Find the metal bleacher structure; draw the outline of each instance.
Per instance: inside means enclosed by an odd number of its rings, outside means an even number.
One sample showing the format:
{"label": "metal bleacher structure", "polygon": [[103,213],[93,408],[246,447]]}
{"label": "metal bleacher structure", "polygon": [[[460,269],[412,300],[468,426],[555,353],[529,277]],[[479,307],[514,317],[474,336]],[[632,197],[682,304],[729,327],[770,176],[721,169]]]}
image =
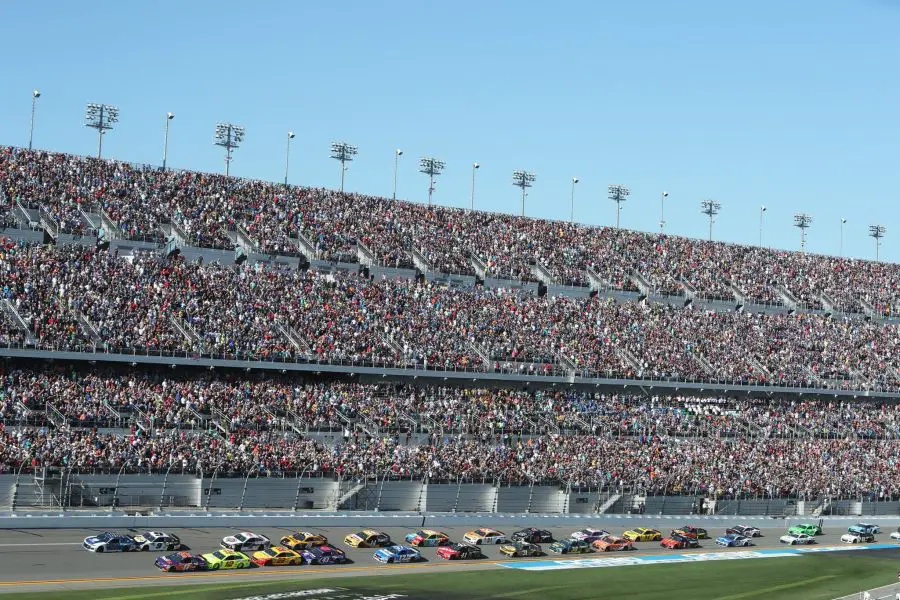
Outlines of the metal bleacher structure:
{"label": "metal bleacher structure", "polygon": [[[575,514],[607,513],[755,515],[898,514],[900,503],[824,499],[801,500],[777,499],[712,500],[695,496],[650,496],[628,489],[581,489],[568,484],[533,482],[519,486],[498,482],[398,480],[391,475],[360,481],[298,473],[291,476],[259,477],[257,473],[183,473],[172,470],[164,474],[89,473],[44,468],[35,472],[0,475],[0,506],[15,510],[32,509],[123,508],[280,509],[544,513]],[[16,201],[0,220],[0,237],[59,245],[104,246],[123,255],[139,251],[181,255],[185,260],[224,263],[242,262],[293,269],[310,268],[323,272],[366,272],[377,277],[418,277],[456,287],[486,286],[523,289],[550,294],[581,297],[594,294],[622,301],[666,303],[679,306],[691,304],[718,311],[833,313],[835,304],[828,297],[820,297],[822,308],[807,307],[784,288],[779,288],[780,304],[754,304],[733,284],[733,298],[706,298],[682,281],[682,295],[661,294],[638,270],[630,273],[630,291],[617,290],[591,269],[585,271],[587,286],[570,286],[554,280],[547,269],[535,263],[530,281],[494,279],[482,258],[470,256],[475,276],[435,272],[423,253],[413,248],[407,252],[412,269],[385,265],[362,243],[355,245],[356,262],[322,261],[312,242],[300,234],[293,240],[297,252],[274,255],[259,251],[263,245],[240,227],[229,233],[235,250],[203,248],[175,222],[163,223],[156,237],[130,240],[114,220],[97,205],[78,209],[89,234],[66,233],[48,210]],[[181,366],[355,376],[362,381],[414,379],[420,383],[475,382],[488,385],[566,386],[637,393],[741,394],[825,397],[897,399],[897,392],[864,385],[835,388],[820,379],[805,387],[763,385],[719,379],[701,356],[695,357],[710,377],[703,380],[653,379],[642,374],[639,360],[622,349],[619,359],[633,367],[636,378],[606,377],[580,372],[562,355],[548,374],[533,374],[497,369],[485,348],[473,347],[483,364],[464,370],[433,369],[419,365],[407,368],[302,359],[308,348],[301,335],[282,322],[277,329],[301,359],[249,361],[205,353],[201,346],[191,354],[118,354],[106,351],[102,338],[83,314],[75,316],[95,345],[76,352],[20,347],[0,347],[0,357]],[[115,422],[123,431],[132,426],[150,430],[152,423],[146,415],[110,410]],[[288,413],[283,421],[298,434],[336,442],[341,432],[310,432]],[[196,415],[198,426],[216,428],[227,434],[228,418],[214,413]],[[36,419],[58,428],[71,426],[50,403]],[[898,323],[881,314],[862,299],[857,299],[864,312],[843,317]],[[347,417],[346,427],[374,436],[382,434],[376,424]],[[438,426],[407,417],[413,436],[426,436]],[[4,300],[0,304],[4,317],[28,331],[12,304]],[[201,340],[184,322],[177,324],[186,338]],[[555,424],[545,422],[536,428],[551,431]]]}

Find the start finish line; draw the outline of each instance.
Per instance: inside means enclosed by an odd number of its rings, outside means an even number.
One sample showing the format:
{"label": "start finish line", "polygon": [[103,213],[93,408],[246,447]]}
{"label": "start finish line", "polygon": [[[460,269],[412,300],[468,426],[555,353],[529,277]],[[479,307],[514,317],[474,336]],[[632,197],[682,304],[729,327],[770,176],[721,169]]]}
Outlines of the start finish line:
{"label": "start finish line", "polygon": [[498,563],[502,567],[532,571],[540,571],[574,569],[632,566],[659,564],[689,563],[728,560],[795,557],[813,553],[889,549],[897,549],[896,544],[870,544],[872,545],[836,546],[753,550],[725,552],[691,553],[667,555],[632,556],[601,558],[529,562],[516,562]]}

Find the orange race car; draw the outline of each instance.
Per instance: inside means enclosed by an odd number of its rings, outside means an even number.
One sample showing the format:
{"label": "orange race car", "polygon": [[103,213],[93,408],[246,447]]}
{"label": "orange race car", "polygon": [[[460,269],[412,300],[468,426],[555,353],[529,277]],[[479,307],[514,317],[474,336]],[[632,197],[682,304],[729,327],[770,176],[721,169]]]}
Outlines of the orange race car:
{"label": "orange race car", "polygon": [[608,535],[596,540],[592,544],[592,548],[597,551],[605,552],[616,551],[626,551],[635,549],[634,543],[624,538]]}

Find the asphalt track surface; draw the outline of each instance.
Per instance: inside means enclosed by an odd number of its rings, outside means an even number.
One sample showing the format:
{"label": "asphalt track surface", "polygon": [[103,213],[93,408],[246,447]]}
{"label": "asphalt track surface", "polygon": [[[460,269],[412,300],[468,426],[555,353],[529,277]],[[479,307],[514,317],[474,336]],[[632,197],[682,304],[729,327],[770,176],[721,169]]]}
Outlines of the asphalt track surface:
{"label": "asphalt track surface", "polygon": [[[374,549],[352,549],[343,545],[343,537],[364,527],[360,522],[361,527],[296,528],[310,530],[324,535],[339,548],[345,550],[351,562],[341,565],[285,567],[264,567],[239,570],[193,573],[161,573],[153,564],[159,553],[92,553],[82,549],[82,539],[102,531],[85,529],[37,530],[1,530],[0,538],[0,593],[53,591],[199,583],[207,584],[244,581],[271,581],[285,579],[309,581],[325,577],[340,577],[497,569],[499,562],[531,560],[568,560],[568,556],[549,553],[544,557],[533,559],[510,559],[499,552],[499,547],[482,547],[488,558],[471,561],[446,561],[435,556],[435,548],[422,548],[425,561],[412,564],[384,565],[373,560]],[[222,538],[241,530],[226,528],[192,529],[181,528],[167,530],[178,535],[193,553],[206,553],[217,549]],[[727,551],[710,540],[701,540],[701,550],[676,551],[661,549],[658,542],[638,543],[636,551],[626,555],[638,555],[692,552]],[[781,548],[778,539],[785,532],[784,527],[763,529],[763,537],[754,539],[756,548]],[[847,530],[834,528],[829,531],[826,524],[826,534],[817,537],[818,546],[846,546],[838,539]],[[659,529],[664,535],[682,523],[673,520],[659,521],[647,520],[636,521],[632,525]],[[262,526],[254,531],[268,537],[275,543],[292,529]],[[441,529],[454,541],[460,541],[465,532],[476,527],[449,527]],[[389,528],[385,530],[395,543],[403,543],[409,529]],[[622,526],[604,525],[604,520],[599,518],[587,526],[609,530],[617,536],[623,532]],[[504,532],[508,535],[531,524],[524,517],[520,523],[504,522]],[[575,528],[550,528],[556,540],[568,537]],[[723,534],[728,521],[709,528],[711,537]],[[876,537],[878,543],[890,543],[886,532]],[[571,555],[574,560],[598,555]],[[133,530],[118,530],[119,533],[138,534]],[[491,521],[485,520],[482,526],[491,526]]]}

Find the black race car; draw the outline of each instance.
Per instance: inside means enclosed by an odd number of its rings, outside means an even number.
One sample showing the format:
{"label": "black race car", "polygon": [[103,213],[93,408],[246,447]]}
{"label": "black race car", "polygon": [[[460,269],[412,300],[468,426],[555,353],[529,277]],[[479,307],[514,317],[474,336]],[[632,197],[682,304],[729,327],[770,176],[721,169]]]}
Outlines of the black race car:
{"label": "black race car", "polygon": [[529,527],[515,532],[511,536],[511,541],[522,541],[532,543],[536,543],[553,542],[553,536],[549,531],[538,529],[533,527]]}

